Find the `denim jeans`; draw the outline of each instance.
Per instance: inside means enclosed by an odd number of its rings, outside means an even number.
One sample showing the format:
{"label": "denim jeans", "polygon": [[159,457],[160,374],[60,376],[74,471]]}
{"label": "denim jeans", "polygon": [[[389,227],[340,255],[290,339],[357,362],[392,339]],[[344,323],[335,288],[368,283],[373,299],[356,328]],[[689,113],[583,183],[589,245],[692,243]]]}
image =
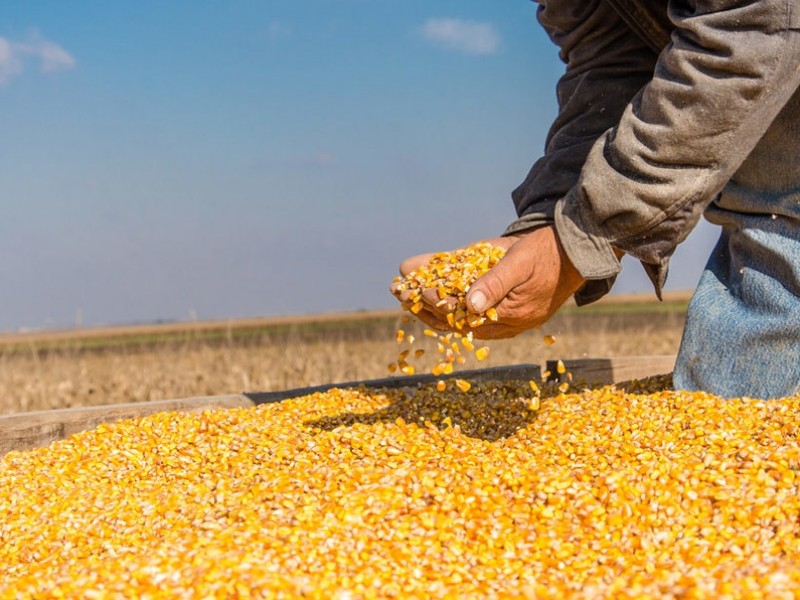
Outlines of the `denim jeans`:
{"label": "denim jeans", "polygon": [[795,94],[720,196],[706,211],[706,219],[723,227],[721,237],[708,262],[689,306],[683,337],[674,374],[676,389],[707,391],[726,397],[776,398],[800,393],[800,155],[800,94]]}

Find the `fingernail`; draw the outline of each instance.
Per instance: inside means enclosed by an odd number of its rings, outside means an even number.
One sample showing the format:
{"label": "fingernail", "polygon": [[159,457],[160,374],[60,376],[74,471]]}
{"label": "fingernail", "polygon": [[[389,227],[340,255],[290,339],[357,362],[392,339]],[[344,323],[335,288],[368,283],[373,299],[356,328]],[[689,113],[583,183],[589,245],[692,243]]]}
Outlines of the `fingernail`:
{"label": "fingernail", "polygon": [[479,312],[483,311],[487,300],[485,295],[482,291],[478,290],[470,295],[469,299],[470,303],[475,311]]}

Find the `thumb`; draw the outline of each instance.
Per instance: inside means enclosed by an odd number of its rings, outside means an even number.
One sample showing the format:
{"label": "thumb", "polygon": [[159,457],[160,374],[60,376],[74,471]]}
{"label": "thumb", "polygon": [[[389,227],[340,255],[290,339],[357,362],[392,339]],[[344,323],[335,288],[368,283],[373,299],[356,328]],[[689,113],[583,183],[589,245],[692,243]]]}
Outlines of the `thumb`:
{"label": "thumb", "polygon": [[473,311],[479,313],[500,303],[508,294],[512,290],[526,280],[528,273],[514,259],[514,255],[510,252],[487,273],[478,279],[471,287],[467,297],[467,305]]}

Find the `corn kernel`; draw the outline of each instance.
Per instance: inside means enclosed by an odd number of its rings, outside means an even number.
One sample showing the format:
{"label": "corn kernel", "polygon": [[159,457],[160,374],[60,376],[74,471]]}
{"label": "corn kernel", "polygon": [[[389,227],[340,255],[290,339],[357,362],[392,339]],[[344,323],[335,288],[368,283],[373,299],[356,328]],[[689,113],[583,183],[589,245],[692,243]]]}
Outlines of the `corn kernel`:
{"label": "corn kernel", "polygon": [[199,413],[166,413],[105,425],[33,451],[8,453],[0,462],[0,597],[5,598],[349,598],[793,598],[800,587],[800,444],[797,437],[800,395],[766,402],[744,398],[722,399],[708,394],[669,391],[655,380],[538,397],[527,383],[474,382],[468,394],[444,393],[431,386],[406,390],[333,390],[249,409],[210,410]]}
{"label": "corn kernel", "polygon": [[459,390],[463,392],[467,392],[471,388],[471,384],[467,381],[462,379],[455,379],[454,383]]}

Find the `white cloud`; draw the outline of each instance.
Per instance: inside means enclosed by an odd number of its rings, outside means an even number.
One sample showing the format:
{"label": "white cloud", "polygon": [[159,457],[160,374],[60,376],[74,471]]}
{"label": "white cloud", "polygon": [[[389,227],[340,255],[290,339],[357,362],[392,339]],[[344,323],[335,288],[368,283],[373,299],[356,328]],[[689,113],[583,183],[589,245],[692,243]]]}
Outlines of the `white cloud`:
{"label": "white cloud", "polygon": [[497,51],[500,45],[501,38],[491,23],[484,23],[451,18],[432,19],[426,21],[420,28],[421,34],[428,40],[448,49],[469,54],[491,54]]}
{"label": "white cloud", "polygon": [[0,36],[0,86],[5,84],[22,71],[22,64],[18,57],[16,56],[11,43],[6,39]]}
{"label": "white cloud", "polygon": [[45,73],[51,73],[71,69],[75,67],[77,63],[73,56],[57,44],[37,34],[32,34],[25,42],[15,42],[0,36],[0,86],[4,85],[23,72],[26,65],[31,60],[38,61],[40,70]]}

